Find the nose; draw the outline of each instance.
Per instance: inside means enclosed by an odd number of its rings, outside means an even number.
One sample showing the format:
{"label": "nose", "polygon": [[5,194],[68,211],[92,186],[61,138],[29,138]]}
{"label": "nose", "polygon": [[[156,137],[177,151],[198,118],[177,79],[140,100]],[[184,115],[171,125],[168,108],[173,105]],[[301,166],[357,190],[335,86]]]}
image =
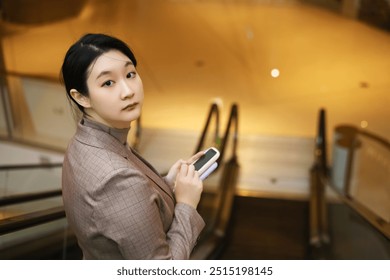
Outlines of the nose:
{"label": "nose", "polygon": [[123,82],[122,80],[121,91],[121,99],[126,100],[124,99],[129,99],[133,97],[135,93],[129,81],[124,80]]}

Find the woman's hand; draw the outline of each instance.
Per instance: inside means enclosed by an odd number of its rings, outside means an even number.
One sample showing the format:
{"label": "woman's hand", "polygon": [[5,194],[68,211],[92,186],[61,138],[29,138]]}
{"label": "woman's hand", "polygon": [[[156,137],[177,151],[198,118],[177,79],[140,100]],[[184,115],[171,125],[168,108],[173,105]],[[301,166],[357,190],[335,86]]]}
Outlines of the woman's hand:
{"label": "woman's hand", "polygon": [[167,184],[173,189],[174,189],[176,178],[178,174],[182,164],[186,164],[189,165],[199,158],[204,154],[204,151],[201,151],[194,155],[190,158],[187,160],[183,160],[181,159],[176,162],[170,169],[168,173],[165,177],[164,179]]}
{"label": "woman's hand", "polygon": [[175,191],[175,195],[177,203],[184,203],[190,205],[196,209],[198,204],[200,200],[201,194],[203,190],[203,183],[199,176],[198,171],[195,171],[195,168],[193,164],[182,163],[179,171],[176,178]]}

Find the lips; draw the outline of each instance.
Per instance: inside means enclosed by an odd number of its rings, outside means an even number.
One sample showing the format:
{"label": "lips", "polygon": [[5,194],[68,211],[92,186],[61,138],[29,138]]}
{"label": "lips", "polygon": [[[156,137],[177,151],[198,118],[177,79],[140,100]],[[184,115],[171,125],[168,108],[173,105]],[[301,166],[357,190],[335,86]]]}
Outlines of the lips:
{"label": "lips", "polygon": [[135,108],[138,104],[139,103],[134,103],[130,104],[124,107],[122,110],[131,110]]}

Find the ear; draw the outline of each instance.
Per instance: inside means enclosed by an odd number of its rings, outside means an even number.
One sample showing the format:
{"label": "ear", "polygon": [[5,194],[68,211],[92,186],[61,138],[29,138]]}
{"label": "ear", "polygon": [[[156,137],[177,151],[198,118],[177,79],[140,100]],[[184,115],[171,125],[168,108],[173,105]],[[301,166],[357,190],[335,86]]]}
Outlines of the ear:
{"label": "ear", "polygon": [[71,89],[70,92],[70,94],[75,101],[81,106],[85,108],[91,108],[90,99],[79,92],[75,89]]}

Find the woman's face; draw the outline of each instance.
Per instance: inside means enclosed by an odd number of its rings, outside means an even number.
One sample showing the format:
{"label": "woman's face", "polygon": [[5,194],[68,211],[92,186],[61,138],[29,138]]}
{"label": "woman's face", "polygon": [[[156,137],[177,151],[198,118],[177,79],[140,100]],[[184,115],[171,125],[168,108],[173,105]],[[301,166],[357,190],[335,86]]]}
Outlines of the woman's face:
{"label": "woman's face", "polygon": [[112,50],[101,55],[91,66],[87,80],[87,84],[89,92],[89,107],[86,107],[85,111],[93,120],[115,128],[128,128],[131,121],[136,120],[140,116],[144,98],[143,85],[140,77],[130,59],[120,51]]}

